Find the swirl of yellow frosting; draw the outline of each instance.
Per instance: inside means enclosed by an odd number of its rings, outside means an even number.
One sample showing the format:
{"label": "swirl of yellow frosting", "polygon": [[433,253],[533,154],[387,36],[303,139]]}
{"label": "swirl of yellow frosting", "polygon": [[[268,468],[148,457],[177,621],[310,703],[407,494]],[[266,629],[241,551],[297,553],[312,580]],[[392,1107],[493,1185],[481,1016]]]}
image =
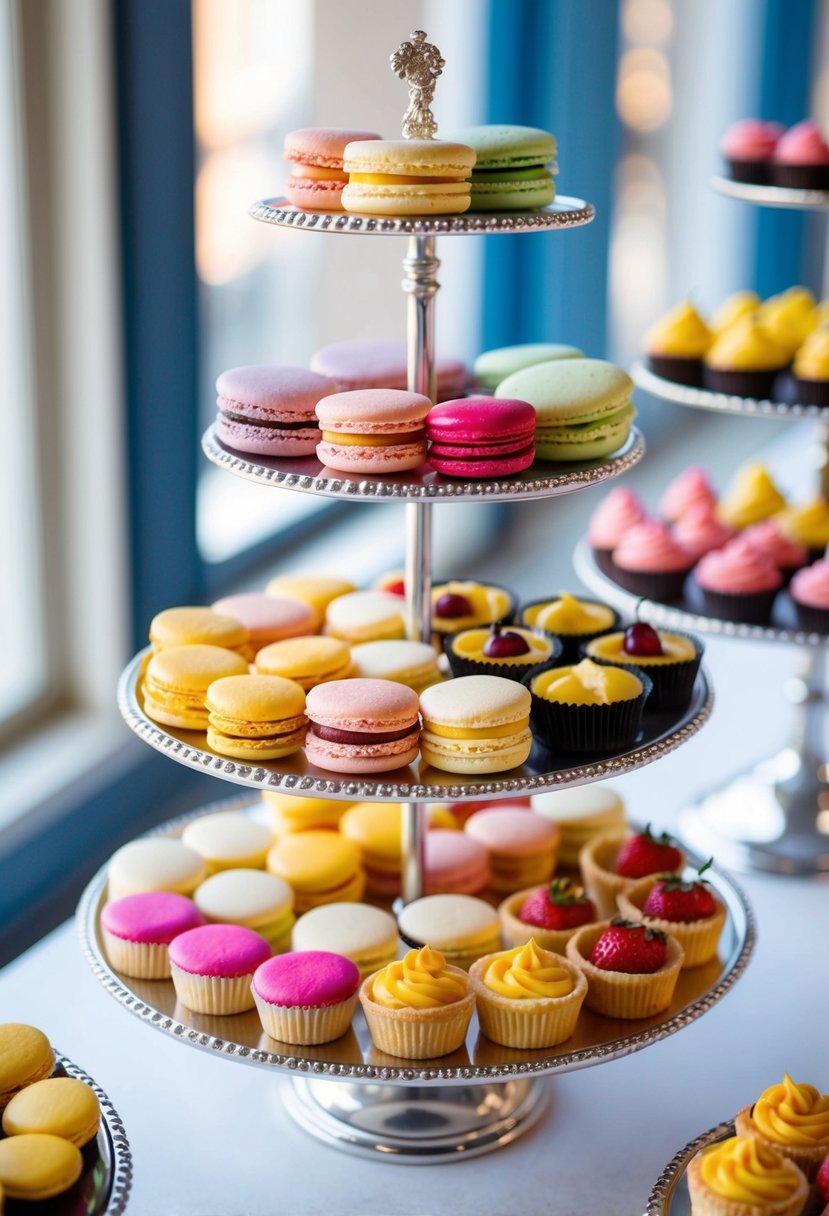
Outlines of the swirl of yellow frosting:
{"label": "swirl of yellow frosting", "polygon": [[829,541],[829,505],[821,496],[806,503],[790,507],[778,513],[776,519],[785,535],[808,547],[823,548]]}
{"label": "swirl of yellow frosting", "polygon": [[711,1190],[723,1198],[739,1203],[759,1205],[784,1200],[792,1195],[799,1185],[799,1174],[791,1164],[756,1138],[734,1136],[703,1150],[700,1166],[701,1177]]}
{"label": "swirl of yellow frosting", "polygon": [[427,946],[407,952],[403,959],[390,963],[377,974],[372,982],[371,995],[376,1003],[390,1009],[413,1008],[424,1009],[444,1006],[463,999],[467,993],[467,986],[463,977],[448,970],[443,954]]}
{"label": "swirl of yellow frosting", "polygon": [[757,321],[756,314],[747,314],[719,334],[705,355],[705,362],[710,368],[750,370],[771,370],[784,367],[789,362],[790,352],[776,341],[772,334]]}
{"label": "swirl of yellow frosting", "polygon": [[664,317],[650,328],[646,335],[645,342],[646,349],[650,354],[694,358],[701,357],[712,344],[713,335],[691,303],[686,300],[676,306]]}
{"label": "swirl of yellow frosting", "polygon": [[547,951],[542,951],[531,937],[528,942],[511,950],[495,954],[483,975],[483,982],[486,987],[499,995],[513,999],[540,998],[559,998],[569,995],[573,989],[573,981],[568,971],[562,966]]}
{"label": "swirl of yellow frosting", "polygon": [[793,369],[796,376],[806,379],[822,380],[829,379],[829,324],[825,324],[810,335],[798,350],[795,356]]}
{"label": "swirl of yellow frosting", "polygon": [[763,464],[755,463],[747,466],[738,472],[730,492],[718,507],[717,514],[722,521],[738,528],[747,527],[782,511],[786,506],[786,500],[773,481],[769,472]]}
{"label": "swirl of yellow frosting", "polygon": [[755,1127],[766,1138],[785,1146],[819,1147],[829,1144],[829,1095],[823,1095],[814,1087],[808,1084],[797,1084],[785,1073],[783,1082],[767,1088],[753,1106],[752,1117]]}

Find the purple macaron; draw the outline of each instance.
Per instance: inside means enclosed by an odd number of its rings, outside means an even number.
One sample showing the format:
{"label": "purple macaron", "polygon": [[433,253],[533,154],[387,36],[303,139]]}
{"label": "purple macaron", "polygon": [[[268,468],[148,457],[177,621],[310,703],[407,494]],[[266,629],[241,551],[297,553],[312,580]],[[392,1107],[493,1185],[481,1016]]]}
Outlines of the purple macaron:
{"label": "purple macaron", "polygon": [[321,437],[315,410],[317,402],[335,391],[336,385],[327,378],[303,368],[288,366],[242,366],[222,372],[216,382],[218,414],[216,432],[222,443],[236,450],[257,454],[296,457],[313,455]]}
{"label": "purple macaron", "polygon": [[496,399],[489,397],[472,397],[444,402],[431,410],[427,419],[427,433],[429,440],[428,462],[439,472],[448,476],[466,478],[497,478],[525,470],[532,464],[535,453],[536,410],[528,402],[511,399]]}

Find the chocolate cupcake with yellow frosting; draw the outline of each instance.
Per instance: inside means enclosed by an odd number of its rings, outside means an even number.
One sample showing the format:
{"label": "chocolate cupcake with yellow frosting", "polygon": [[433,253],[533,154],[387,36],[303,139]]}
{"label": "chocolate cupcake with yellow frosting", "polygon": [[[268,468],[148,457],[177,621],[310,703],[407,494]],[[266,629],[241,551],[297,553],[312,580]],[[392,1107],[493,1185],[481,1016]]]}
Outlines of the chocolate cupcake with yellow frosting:
{"label": "chocolate cupcake with yellow frosting", "polygon": [[777,344],[784,349],[791,358],[817,326],[816,302],[811,292],[806,287],[794,286],[779,294],[771,297],[762,303],[758,311],[758,320]]}
{"label": "chocolate cupcake with yellow frosting", "polygon": [[803,404],[812,404],[822,406],[829,406],[829,325],[825,325],[811,333],[802,344],[795,355],[793,369],[797,401]]}
{"label": "chocolate cupcake with yellow frosting", "polygon": [[521,624],[532,630],[540,630],[559,639],[563,647],[559,660],[563,663],[579,661],[581,645],[618,627],[621,620],[618,612],[602,602],[575,596],[563,591],[558,597],[535,600],[523,605],[520,612]]}
{"label": "chocolate cupcake with yellow frosting", "polygon": [[444,638],[444,647],[453,676],[478,675],[495,675],[520,681],[530,670],[551,667],[560,659],[563,647],[560,640],[550,635],[517,626],[504,627],[497,623],[487,628],[468,629]]}
{"label": "chocolate cupcake with yellow frosting", "polygon": [[649,676],[654,687],[648,702],[649,709],[659,710],[684,708],[690,700],[704,650],[702,641],[693,635],[676,631],[657,630],[643,622],[636,622],[623,631],[606,634],[582,647],[584,656],[600,663],[611,663],[625,668],[643,669]]}
{"label": "chocolate cupcake with yellow frosting", "polygon": [[537,740],[555,752],[601,753],[622,750],[632,745],[639,734],[645,703],[652,690],[652,681],[641,669],[598,663],[587,657],[575,665],[553,668],[524,678],[532,697],[531,728]]}
{"label": "chocolate cupcake with yellow frosting", "polygon": [[786,500],[765,466],[758,462],[746,466],[737,473],[727,495],[721,499],[717,509],[718,518],[733,528],[744,529],[777,515],[786,509]]}
{"label": "chocolate cupcake with yellow frosting", "polygon": [[703,383],[707,389],[725,394],[763,399],[771,399],[775,378],[789,364],[791,352],[779,344],[772,335],[760,322],[756,314],[747,314],[718,336],[704,356]]}
{"label": "chocolate cupcake with yellow frosting", "polygon": [[804,546],[808,553],[808,560],[812,562],[822,557],[829,542],[829,504],[821,495],[804,503],[790,506],[775,515],[775,521],[784,535]]}
{"label": "chocolate cupcake with yellow frosting", "polygon": [[645,337],[645,348],[650,368],[655,374],[670,380],[695,387],[702,387],[702,359],[714,340],[713,334],[690,302],[686,300],[675,307],[663,318],[650,328]]}
{"label": "chocolate cupcake with yellow frosting", "polygon": [[760,307],[761,301],[759,296],[753,291],[738,291],[727,297],[714,312],[710,321],[710,328],[714,336],[718,336],[743,317],[754,312]]}

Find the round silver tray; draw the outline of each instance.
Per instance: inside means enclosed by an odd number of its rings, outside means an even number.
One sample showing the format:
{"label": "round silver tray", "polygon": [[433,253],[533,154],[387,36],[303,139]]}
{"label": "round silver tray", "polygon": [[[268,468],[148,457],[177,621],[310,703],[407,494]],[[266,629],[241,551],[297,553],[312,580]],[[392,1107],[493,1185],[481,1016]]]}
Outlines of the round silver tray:
{"label": "round silver tray", "polygon": [[722,413],[753,417],[772,418],[783,420],[829,420],[829,407],[815,405],[766,400],[736,396],[681,384],[656,375],[642,362],[638,360],[631,369],[631,374],[637,386],[648,393],[675,404]]}
{"label": "round silver tray", "polygon": [[[573,1038],[554,1050],[522,1051],[501,1047],[479,1034],[474,1016],[463,1049],[436,1060],[409,1062],[374,1050],[362,1012],[358,1006],[351,1031],[335,1042],[318,1047],[294,1048],[264,1037],[256,1011],[224,1018],[194,1014],[177,1003],[172,981],[143,981],[127,978],[110,967],[99,928],[99,914],[106,900],[107,866],[102,867],[89,883],[79,903],[76,918],[83,951],[97,979],[120,1004],[153,1027],[197,1048],[258,1067],[296,1075],[309,1074],[334,1080],[388,1082],[411,1086],[453,1086],[545,1076],[579,1069],[630,1054],[673,1034],[706,1013],[724,996],[746,967],[755,941],[753,913],[743,893],[724,871],[710,871],[711,883],[729,911],[717,958],[709,964],[682,972],[670,1009],[655,1017],[634,1022],[615,1021],[583,1009]],[[236,799],[201,808],[158,827],[152,834],[180,834],[188,822],[210,811],[234,809],[242,813],[252,800]],[[702,860],[689,853],[688,866],[697,867]]]}
{"label": "round silver tray", "polygon": [[141,679],[143,665],[151,653],[148,647],[129,662],[118,683],[118,707],[128,726],[149,745],[182,764],[240,785],[289,793],[366,801],[439,802],[493,798],[551,790],[598,780],[632,771],[664,756],[690,739],[706,723],[713,706],[713,693],[706,673],[700,670],[690,705],[683,712],[646,714],[639,742],[627,751],[588,760],[571,754],[556,755],[535,745],[527,763],[506,773],[480,777],[445,773],[422,763],[389,773],[352,776],[328,773],[310,764],[302,752],[257,766],[219,756],[207,746],[205,732],[179,730],[154,723],[144,712]]}
{"label": "round silver tray", "polygon": [[206,456],[215,464],[246,480],[292,490],[335,498],[378,501],[479,501],[498,502],[544,498],[577,491],[623,474],[639,462],[645,452],[645,440],[634,426],[623,446],[613,455],[603,460],[562,465],[539,461],[523,472],[501,480],[469,481],[442,476],[426,464],[416,470],[382,478],[364,475],[354,479],[326,467],[315,457],[289,459],[245,454],[226,447],[218,438],[213,423],[202,436],[202,449]]}
{"label": "round silver tray", "polygon": [[384,236],[393,235],[472,235],[539,231],[581,226],[591,222],[595,214],[594,205],[577,198],[559,195],[550,206],[533,210],[491,213],[472,212],[461,215],[388,217],[337,212],[317,212],[296,208],[283,198],[268,199],[254,203],[248,212],[253,218],[268,223],[308,231]]}
{"label": "round silver tray", "polygon": [[803,631],[797,627],[792,604],[787,595],[778,596],[774,606],[772,624],[759,625],[723,620],[706,615],[703,609],[701,595],[697,597],[692,583],[687,583],[685,598],[670,604],[641,597],[621,587],[601,568],[587,539],[583,538],[576,547],[573,560],[576,573],[588,588],[625,615],[665,628],[675,628],[725,637],[818,648],[827,645],[829,635]]}
{"label": "round silver tray", "polygon": [[731,198],[769,207],[805,210],[824,209],[829,208],[829,191],[765,185],[735,181],[724,176],[714,176],[711,181],[712,187],[718,192]]}

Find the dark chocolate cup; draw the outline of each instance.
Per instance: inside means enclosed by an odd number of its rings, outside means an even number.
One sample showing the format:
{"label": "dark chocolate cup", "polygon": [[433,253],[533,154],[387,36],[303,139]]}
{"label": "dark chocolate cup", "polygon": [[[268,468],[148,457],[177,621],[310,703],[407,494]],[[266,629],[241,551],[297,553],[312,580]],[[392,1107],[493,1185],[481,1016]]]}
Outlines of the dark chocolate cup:
{"label": "dark chocolate cup", "polygon": [[523,627],[536,630],[548,637],[560,641],[562,648],[561,654],[556,666],[579,662],[581,644],[586,643],[609,632],[616,630],[621,623],[621,616],[615,609],[601,601],[591,598],[579,597],[580,602],[598,605],[613,613],[613,621],[607,627],[592,633],[566,634],[553,632],[531,624],[525,620],[524,613],[530,608],[555,602],[555,597],[546,597],[522,604],[518,616],[518,623]]}
{"label": "dark chocolate cup", "polygon": [[[511,589],[502,585],[469,578],[458,578],[454,576],[450,578],[443,578],[434,582],[438,585],[454,582],[479,582],[483,585],[496,588],[506,593],[509,598],[509,606],[507,612],[500,617],[493,621],[487,620],[464,626],[464,628],[471,628],[486,627],[495,623],[506,625],[514,622],[518,604],[518,598]],[[432,628],[433,633],[441,638],[461,631],[457,629],[441,630],[436,627],[433,619]]]}
{"label": "dark chocolate cup", "polygon": [[703,604],[706,614],[718,619],[743,623],[761,625],[769,625],[774,602],[779,590],[757,592],[749,594],[724,593],[712,591],[706,588],[702,588]]}
{"label": "dark chocolate cup", "polygon": [[771,180],[771,162],[767,160],[755,161],[726,158],[726,163],[728,170],[728,175],[735,181],[753,184],[768,185]]}
{"label": "dark chocolate cup", "polygon": [[693,358],[648,354],[647,359],[650,369],[657,375],[667,380],[693,387],[702,387],[703,379],[703,366],[701,357]]}
{"label": "dark chocolate cup", "polygon": [[785,164],[771,161],[769,179],[772,185],[789,188],[815,190],[824,190],[829,189],[829,165],[821,164],[803,165]]}
{"label": "dark chocolate cup", "polygon": [[651,680],[652,690],[647,702],[648,711],[682,709],[689,704],[704,651],[704,644],[697,636],[680,630],[672,629],[665,631],[687,639],[695,647],[695,657],[690,660],[677,660],[670,663],[651,664],[640,668],[633,659],[629,662],[618,659],[605,659],[589,653],[587,647],[582,647],[582,657],[586,657],[600,665],[621,667],[639,674],[643,671]]}
{"label": "dark chocolate cup", "polygon": [[803,631],[824,634],[829,633],[829,609],[804,604],[792,599],[795,611],[798,627]]}
{"label": "dark chocolate cup", "polygon": [[812,404],[820,406],[829,406],[829,380],[814,380],[795,376],[794,380],[796,401],[802,404]]}
{"label": "dark chocolate cup", "polygon": [[455,653],[452,648],[454,640],[462,634],[443,635],[443,645],[453,677],[472,675],[494,675],[520,682],[524,681],[525,677],[561,664],[563,647],[560,639],[539,629],[537,633],[551,644],[552,650],[549,658],[533,664],[510,664],[475,660],[464,658]]}
{"label": "dark chocolate cup", "polygon": [[727,369],[713,368],[703,365],[703,382],[705,389],[734,396],[746,397],[764,400],[772,399],[774,382],[781,370],[781,368],[757,370]]}
{"label": "dark chocolate cup", "polygon": [[600,570],[606,574],[611,574],[612,570],[612,548],[600,548],[593,545],[592,551],[597,564]]}
{"label": "dark chocolate cup", "polygon": [[557,752],[601,754],[621,751],[633,745],[640,732],[644,708],[652,690],[652,680],[639,668],[625,667],[626,671],[637,676],[643,687],[641,694],[635,698],[606,705],[575,705],[548,701],[536,695],[531,686],[534,676],[530,675],[523,681],[532,694],[531,727],[534,738],[548,749]]}
{"label": "dark chocolate cup", "polygon": [[639,597],[660,601],[672,601],[682,598],[685,581],[694,563],[689,561],[688,567],[682,570],[661,572],[635,571],[624,569],[614,562],[611,575],[618,584]]}

